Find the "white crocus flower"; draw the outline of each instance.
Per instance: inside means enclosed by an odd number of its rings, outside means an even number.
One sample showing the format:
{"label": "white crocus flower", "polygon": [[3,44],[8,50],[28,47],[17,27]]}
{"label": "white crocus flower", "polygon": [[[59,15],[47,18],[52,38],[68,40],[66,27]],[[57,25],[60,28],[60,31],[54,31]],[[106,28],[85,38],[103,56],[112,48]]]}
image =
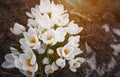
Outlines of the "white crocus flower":
{"label": "white crocus flower", "polygon": [[52,9],[51,7],[52,11],[52,16],[55,17],[62,15],[68,11],[66,10],[64,10],[64,6],[62,4],[58,4],[56,5],[53,1],[51,4]]}
{"label": "white crocus flower", "polygon": [[52,65],[46,65],[45,68],[45,73],[48,75],[54,73],[54,71],[52,67]]}
{"label": "white crocus flower", "polygon": [[20,61],[22,65],[21,69],[22,67],[22,70],[28,71],[28,70],[32,72],[36,72],[38,69],[38,64],[36,62],[36,57],[32,50],[29,48],[30,49],[25,49],[23,54],[20,54],[19,59],[20,57]]}
{"label": "white crocus flower", "polygon": [[73,35],[80,33],[83,29],[83,27],[79,27],[78,24],[75,24],[74,21],[72,21],[67,25],[69,26],[64,29],[70,34]]}
{"label": "white crocus flower", "polygon": [[50,18],[48,14],[44,13],[46,14],[41,15],[41,14],[37,17],[36,17],[35,21],[36,19],[36,21],[39,25],[40,26],[45,29],[51,29],[54,25],[54,20]]}
{"label": "white crocus flower", "polygon": [[39,9],[40,9],[40,13],[50,13],[51,11],[51,5],[50,0],[40,0],[40,4]]}
{"label": "white crocus flower", "polygon": [[44,64],[49,64],[49,59],[46,57],[45,57],[42,62]]}
{"label": "white crocus flower", "polygon": [[21,38],[20,41],[21,44],[23,49],[25,49],[27,46],[27,48],[30,47],[33,49],[38,49],[40,47],[40,43],[36,34],[33,34],[25,32],[23,33],[25,38]]}
{"label": "white crocus flower", "polygon": [[31,8],[31,13],[27,12],[26,13],[27,16],[31,18],[36,18],[39,13],[39,5],[36,5],[35,8]]}
{"label": "white crocus flower", "polygon": [[38,54],[44,54],[47,48],[47,45],[43,43],[42,43],[38,49],[37,50]]}
{"label": "white crocus flower", "polygon": [[51,7],[52,10],[51,17],[55,22],[56,25],[59,26],[66,26],[69,22],[69,14],[65,12],[67,12],[68,11],[64,10],[64,6],[60,4],[55,5],[53,1],[51,4],[52,9]]}
{"label": "white crocus flower", "polygon": [[73,55],[74,50],[73,52],[74,48],[70,46],[72,45],[70,44],[69,43],[65,45],[62,49],[62,55],[64,58],[69,60],[70,59],[74,58],[74,53]]}
{"label": "white crocus flower", "polygon": [[[12,53],[8,54],[5,55],[5,60],[7,61],[3,62],[2,67],[5,68],[12,68],[19,66],[17,65],[18,63],[20,67],[21,66],[21,63],[19,63],[18,58],[19,54],[20,54],[17,49],[16,49],[12,47],[10,47],[10,49]],[[18,68],[19,68],[19,67],[18,67]]]}
{"label": "white crocus flower", "polygon": [[79,45],[80,36],[71,36],[70,38],[69,36],[68,42],[71,43],[71,44],[74,48],[74,55],[76,56],[84,52],[79,48],[78,49]]}
{"label": "white crocus flower", "polygon": [[68,42],[71,42],[77,45],[79,45],[78,42],[79,44],[80,36],[70,36],[68,40]]}
{"label": "white crocus flower", "polygon": [[51,29],[47,31],[42,35],[42,41],[46,44],[50,44],[55,45],[56,43],[55,35],[55,31],[52,29]]}
{"label": "white crocus flower", "polygon": [[14,61],[15,63],[15,55],[11,54],[6,54],[5,56],[5,60],[7,61],[3,62],[2,67],[5,68],[14,68],[15,66]]}
{"label": "white crocus flower", "polygon": [[13,34],[18,35],[23,34],[21,33],[25,32],[25,27],[24,26],[19,24],[20,23],[15,23],[13,28],[10,28],[10,30]]}
{"label": "white crocus flower", "polygon": [[56,62],[57,66],[58,66],[62,68],[64,68],[66,64],[65,60],[61,58],[57,59]]}
{"label": "white crocus flower", "polygon": [[38,28],[39,24],[33,19],[28,19],[28,24],[26,24],[30,27]]}
{"label": "white crocus flower", "polygon": [[81,64],[86,60],[83,58],[78,58],[74,59],[71,59],[69,62],[70,67],[69,65],[69,67],[71,71],[76,72],[78,70],[75,70],[81,66]]}
{"label": "white crocus flower", "polygon": [[74,56],[74,50],[73,52],[74,49],[71,44],[72,43],[69,43],[67,44],[63,47],[57,48],[57,51],[58,55],[62,58],[66,58],[64,59],[69,60],[73,58],[74,58],[75,54]]}
{"label": "white crocus flower", "polygon": [[69,14],[65,13],[65,14],[58,16],[57,16],[54,18],[55,22],[56,25],[59,26],[66,26],[69,22]]}
{"label": "white crocus flower", "polygon": [[57,42],[63,42],[65,39],[66,33],[64,29],[65,28],[60,27],[58,29],[57,27],[55,34],[56,32],[56,38]]}

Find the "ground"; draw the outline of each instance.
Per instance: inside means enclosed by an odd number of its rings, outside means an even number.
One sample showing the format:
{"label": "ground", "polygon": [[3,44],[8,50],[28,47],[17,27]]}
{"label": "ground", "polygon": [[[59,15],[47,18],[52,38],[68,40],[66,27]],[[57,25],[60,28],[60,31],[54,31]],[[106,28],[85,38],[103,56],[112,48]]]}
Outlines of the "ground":
{"label": "ground", "polygon": [[[80,33],[81,37],[80,43],[80,47],[84,52],[81,56],[86,58],[86,64],[84,64],[79,70],[78,68],[78,72],[74,73],[73,73],[66,69],[66,70],[55,72],[54,77],[120,77],[120,54],[116,55],[113,54],[114,50],[115,49],[110,46],[113,44],[120,44],[120,36],[113,32],[114,27],[115,28],[120,29],[120,0],[75,0],[76,1],[68,0],[53,0],[57,3],[60,3],[64,5],[65,5],[65,9],[67,9],[70,15],[70,20],[74,19],[76,23],[77,23],[85,29]],[[14,45],[14,43],[18,42],[18,37],[12,34],[9,29],[11,27],[13,27],[14,23],[17,22],[26,26],[27,22],[27,18],[28,18],[25,13],[26,11],[30,11],[30,8],[36,5],[37,4],[39,4],[39,0],[0,0],[0,65],[3,63],[5,54],[9,53],[10,52],[9,48]],[[5,69],[0,66],[0,77],[23,77],[23,75],[16,69]],[[103,28],[103,25],[108,25],[110,30],[107,32],[104,30],[107,28]],[[112,63],[112,65],[110,69],[107,69],[109,66],[111,59],[113,59],[111,63]],[[86,49],[86,45],[89,46],[90,49]],[[117,53],[120,49],[118,47]],[[91,52],[89,52],[90,50],[91,48]],[[113,61],[114,59],[114,63]]]}

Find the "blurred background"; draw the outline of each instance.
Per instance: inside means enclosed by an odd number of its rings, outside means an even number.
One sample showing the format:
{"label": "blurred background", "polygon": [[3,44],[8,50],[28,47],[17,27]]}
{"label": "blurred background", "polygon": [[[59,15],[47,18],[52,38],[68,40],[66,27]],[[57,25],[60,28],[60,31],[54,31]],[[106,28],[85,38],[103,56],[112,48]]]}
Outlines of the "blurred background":
{"label": "blurred background", "polygon": [[[81,66],[76,73],[71,72],[69,69],[65,69],[54,73],[53,76],[56,77],[120,77],[120,0],[54,0],[56,4],[57,3],[64,4],[66,11],[67,9],[70,15],[70,20],[76,20],[74,21],[85,29],[80,33],[81,37],[80,42],[80,47],[84,52],[81,56],[85,58],[86,58],[86,62]],[[0,0],[0,65],[3,63],[5,54],[10,53],[9,47],[13,45],[14,43],[18,43],[18,36],[14,36],[10,31],[9,28],[13,26],[15,22],[20,22],[18,23],[25,25],[23,26],[27,26],[27,18],[28,18],[25,13],[25,12],[30,11],[30,8],[36,6],[34,5],[39,4],[39,0]],[[0,66],[0,77],[25,77],[16,69],[5,69]],[[40,77],[39,74],[38,77]]]}

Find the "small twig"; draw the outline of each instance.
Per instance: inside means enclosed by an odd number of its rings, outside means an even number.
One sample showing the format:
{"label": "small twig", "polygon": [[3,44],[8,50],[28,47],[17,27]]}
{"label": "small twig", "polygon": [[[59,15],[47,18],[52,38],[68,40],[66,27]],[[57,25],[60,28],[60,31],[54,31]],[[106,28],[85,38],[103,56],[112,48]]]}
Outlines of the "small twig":
{"label": "small twig", "polygon": [[90,22],[91,22],[93,21],[89,18],[77,12],[74,11],[77,9],[75,9],[71,11],[71,14],[77,15],[78,16],[89,21]]}
{"label": "small twig", "polygon": [[91,35],[81,36],[81,38],[85,38],[97,35],[98,34],[89,34]]}
{"label": "small twig", "polygon": [[65,0],[66,2],[75,8],[78,8],[76,6],[67,0]]}

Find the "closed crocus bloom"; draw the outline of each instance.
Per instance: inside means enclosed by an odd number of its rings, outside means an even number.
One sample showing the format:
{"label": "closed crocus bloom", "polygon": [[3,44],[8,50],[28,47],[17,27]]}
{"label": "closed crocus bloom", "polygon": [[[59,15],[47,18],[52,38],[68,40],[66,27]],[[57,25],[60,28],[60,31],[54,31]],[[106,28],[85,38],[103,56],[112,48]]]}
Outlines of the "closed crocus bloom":
{"label": "closed crocus bloom", "polygon": [[69,65],[69,67],[71,71],[76,72],[77,71],[77,67],[78,69],[81,65],[85,60],[86,59],[80,58],[79,57],[75,59],[71,59],[69,62],[70,67]]}
{"label": "closed crocus bloom", "polygon": [[66,65],[66,63],[64,59],[60,58],[59,57],[56,61],[57,66],[62,67],[60,68],[64,68]]}
{"label": "closed crocus bloom", "polygon": [[49,60],[46,56],[45,59],[44,57],[42,63],[45,64],[49,64]]}
{"label": "closed crocus bloom", "polygon": [[54,71],[52,67],[52,65],[46,65],[45,68],[45,73],[48,75],[54,73]]}
{"label": "closed crocus bloom", "polygon": [[56,38],[55,36],[57,42],[63,42],[65,39],[66,33],[64,28],[60,27],[58,29],[57,27],[55,34],[56,34]]}
{"label": "closed crocus bloom", "polygon": [[18,63],[20,65],[22,64],[17,62],[19,62],[18,59],[19,54],[20,54],[17,49],[16,49],[12,47],[10,47],[10,49],[12,53],[8,54],[5,55],[5,60],[7,61],[3,62],[2,67],[5,68],[12,68],[16,67],[16,63]]}
{"label": "closed crocus bloom", "polygon": [[52,49],[48,49],[47,53],[52,55],[54,52]]}
{"label": "closed crocus bloom", "polygon": [[5,68],[14,68],[16,66],[14,64],[15,60],[15,56],[12,54],[6,54],[5,56],[5,60],[7,61],[3,62],[2,67]]}
{"label": "closed crocus bloom", "polygon": [[10,28],[10,30],[13,34],[18,35],[23,34],[21,33],[25,32],[25,27],[24,26],[19,24],[20,23],[15,23],[13,28]]}
{"label": "closed crocus bloom", "polygon": [[30,49],[25,49],[23,54],[20,54],[20,61],[22,64],[22,70],[28,71],[26,70],[28,70],[32,72],[36,72],[38,69],[38,64],[36,62],[36,57],[32,50]]}
{"label": "closed crocus bloom", "polygon": [[31,14],[30,12],[26,12],[26,15],[31,18],[36,18],[39,13],[39,5],[36,5],[35,8],[31,8]]}
{"label": "closed crocus bloom", "polygon": [[42,43],[38,49],[37,50],[38,54],[44,54],[47,48],[47,45],[43,43]]}
{"label": "closed crocus bloom", "polygon": [[55,71],[59,70],[58,69],[58,67],[56,63],[54,61],[51,66],[51,68]]}
{"label": "closed crocus bloom", "polygon": [[72,21],[67,25],[69,26],[65,28],[68,33],[72,35],[74,35],[80,33],[83,29],[83,27],[79,27],[78,24],[75,24],[74,21]]}

